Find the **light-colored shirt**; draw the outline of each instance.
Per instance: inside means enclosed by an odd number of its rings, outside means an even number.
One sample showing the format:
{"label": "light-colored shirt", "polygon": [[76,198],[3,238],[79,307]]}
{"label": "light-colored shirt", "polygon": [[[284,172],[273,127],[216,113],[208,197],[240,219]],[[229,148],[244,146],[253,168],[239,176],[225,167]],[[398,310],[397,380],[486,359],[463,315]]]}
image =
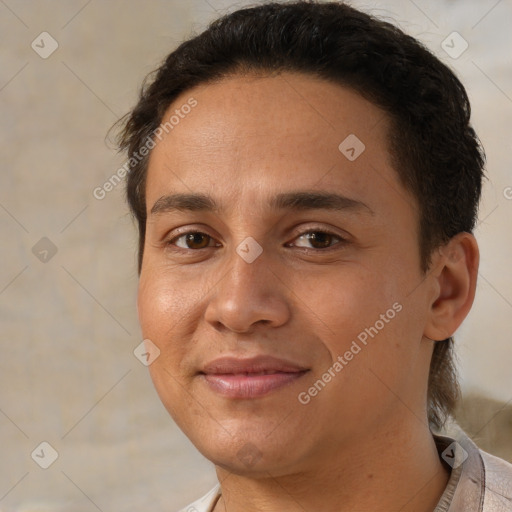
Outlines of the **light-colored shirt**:
{"label": "light-colored shirt", "polygon": [[[433,512],[512,512],[512,465],[504,460],[480,450],[474,443],[463,431],[459,431],[456,437],[434,434],[433,435],[441,461],[450,471],[449,481],[436,507]],[[218,483],[211,491],[202,498],[178,512],[211,512],[221,495],[221,489]]]}

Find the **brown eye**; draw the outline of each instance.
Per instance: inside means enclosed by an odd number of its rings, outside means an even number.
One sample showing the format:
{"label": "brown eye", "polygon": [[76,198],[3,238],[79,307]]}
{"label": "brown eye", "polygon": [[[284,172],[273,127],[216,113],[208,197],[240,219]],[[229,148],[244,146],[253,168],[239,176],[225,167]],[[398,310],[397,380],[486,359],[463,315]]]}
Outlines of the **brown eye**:
{"label": "brown eye", "polygon": [[[341,241],[343,240],[339,237],[330,233],[322,231],[312,231],[303,234],[298,237],[298,240],[302,239],[309,243],[312,248],[317,249],[325,249],[330,247],[335,244],[336,240]],[[305,247],[304,245],[294,244],[299,247]]]}
{"label": "brown eye", "polygon": [[202,249],[210,246],[210,242],[212,239],[209,235],[199,232],[190,232],[179,236],[168,242],[171,245],[175,245],[183,249]]}

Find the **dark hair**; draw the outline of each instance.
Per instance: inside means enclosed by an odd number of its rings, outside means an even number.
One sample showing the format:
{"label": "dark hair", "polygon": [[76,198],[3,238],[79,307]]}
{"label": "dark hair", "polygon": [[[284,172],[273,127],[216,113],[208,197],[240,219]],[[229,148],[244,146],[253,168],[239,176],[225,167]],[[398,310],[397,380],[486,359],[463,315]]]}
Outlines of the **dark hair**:
{"label": "dark hair", "polygon": [[[159,126],[166,111],[179,94],[199,84],[210,83],[230,75],[254,71],[271,72],[291,71],[312,75],[350,88],[385,111],[390,121],[389,146],[393,164],[403,185],[416,198],[419,212],[419,249],[422,273],[428,272],[432,251],[460,232],[472,232],[476,222],[486,156],[470,123],[470,105],[465,89],[454,73],[419,42],[391,24],[338,2],[295,1],[288,3],[269,3],[239,10],[215,20],[204,32],[184,42],[168,56],[161,66],[144,81],[137,106],[120,121],[124,123],[118,139],[119,147],[131,157],[126,189],[128,202],[139,228],[139,273],[142,265],[146,222],[145,186],[148,156],[140,157],[139,150]],[[453,339],[449,338],[435,343],[430,369],[428,388],[428,417],[431,427],[440,429],[453,410],[460,393],[453,357]]]}

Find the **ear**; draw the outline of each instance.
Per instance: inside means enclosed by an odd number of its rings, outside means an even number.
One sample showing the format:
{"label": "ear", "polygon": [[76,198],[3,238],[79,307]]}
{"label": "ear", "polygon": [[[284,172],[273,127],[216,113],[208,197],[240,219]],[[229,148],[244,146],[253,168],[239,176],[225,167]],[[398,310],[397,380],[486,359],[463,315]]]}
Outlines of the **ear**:
{"label": "ear", "polygon": [[456,235],[444,246],[440,248],[435,270],[430,277],[434,282],[437,291],[434,295],[430,304],[430,309],[425,327],[424,336],[432,340],[437,341],[446,339],[453,335],[471,309],[475,294],[479,262],[479,249],[475,238],[471,233],[464,232]]}

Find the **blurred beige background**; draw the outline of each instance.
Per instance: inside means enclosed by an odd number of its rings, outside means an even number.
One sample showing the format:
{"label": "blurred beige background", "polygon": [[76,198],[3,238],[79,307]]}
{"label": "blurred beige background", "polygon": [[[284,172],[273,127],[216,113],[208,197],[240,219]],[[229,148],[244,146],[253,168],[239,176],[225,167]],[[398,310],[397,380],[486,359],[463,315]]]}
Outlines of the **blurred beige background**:
{"label": "blurred beige background", "polygon": [[[0,115],[2,170],[0,174],[0,230],[2,246],[0,272],[0,511],[74,511],[175,511],[207,491],[216,481],[211,463],[203,459],[169,418],[154,391],[146,369],[132,353],[142,340],[136,318],[136,233],[124,204],[121,185],[98,201],[93,194],[125,161],[103,142],[109,127],[134,104],[141,81],[183,38],[199,31],[216,16],[252,2],[213,0],[0,0]],[[512,273],[509,266],[512,259],[512,159],[511,155],[512,91],[511,32],[512,4],[511,0],[355,1],[351,3],[395,22],[428,45],[444,61],[453,67],[466,85],[472,102],[474,124],[488,155],[488,175],[476,234],[481,248],[481,267],[475,306],[456,337],[465,399],[458,416],[463,425],[485,449],[512,460],[512,364]],[[455,30],[468,42],[468,47],[458,58],[448,55],[440,44]],[[48,442],[59,455],[47,470],[36,464],[41,442]]]}

